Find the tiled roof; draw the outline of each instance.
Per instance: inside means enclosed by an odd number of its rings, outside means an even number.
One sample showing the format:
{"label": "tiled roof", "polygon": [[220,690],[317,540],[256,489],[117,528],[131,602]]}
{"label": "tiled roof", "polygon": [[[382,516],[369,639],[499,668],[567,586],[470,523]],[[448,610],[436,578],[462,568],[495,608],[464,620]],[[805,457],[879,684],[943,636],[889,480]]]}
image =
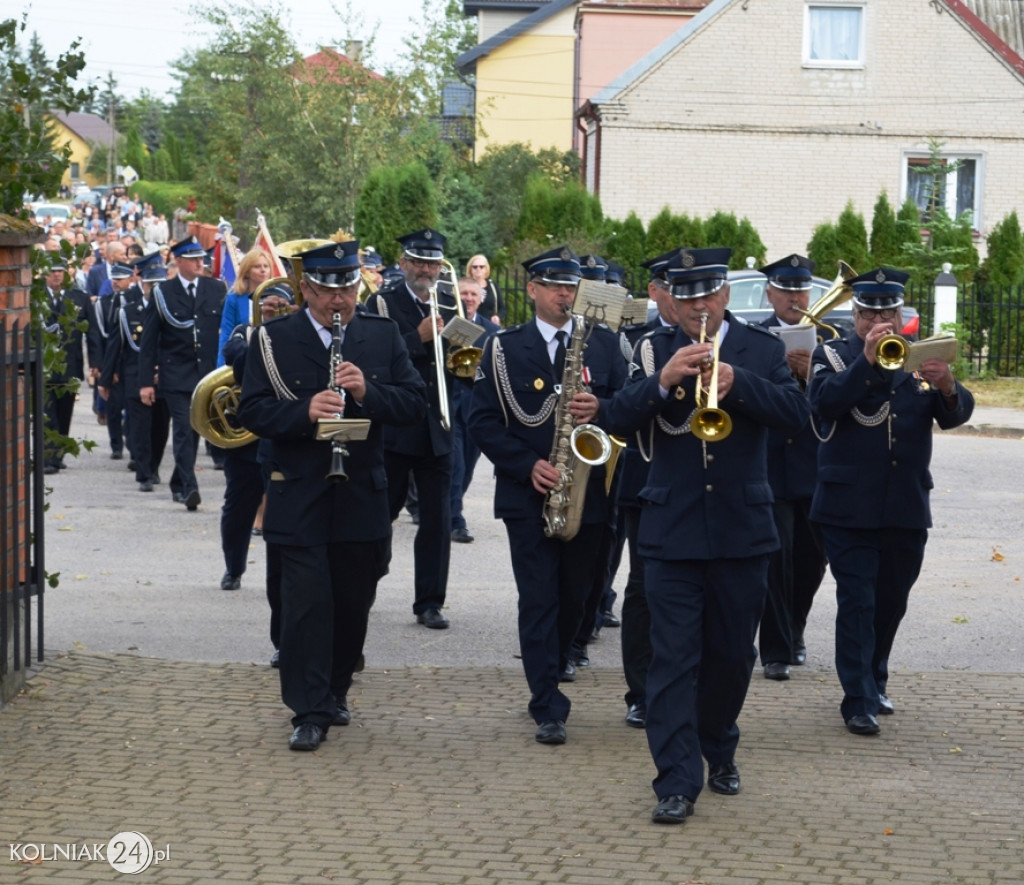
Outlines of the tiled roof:
{"label": "tiled roof", "polygon": [[69,112],[58,111],[51,115],[73,132],[85,140],[94,144],[110,144],[118,137],[118,133],[100,116],[91,113]]}

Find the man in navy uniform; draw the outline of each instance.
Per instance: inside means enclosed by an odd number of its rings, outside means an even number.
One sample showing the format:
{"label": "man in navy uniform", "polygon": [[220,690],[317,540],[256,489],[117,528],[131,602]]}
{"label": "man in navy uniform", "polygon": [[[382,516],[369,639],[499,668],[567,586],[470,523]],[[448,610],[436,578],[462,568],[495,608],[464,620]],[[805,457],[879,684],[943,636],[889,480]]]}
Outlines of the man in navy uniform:
{"label": "man in navy uniform", "polygon": [[[802,665],[806,658],[804,629],[813,600],[825,572],[826,558],[820,530],[809,518],[810,506],[816,483],[818,439],[809,420],[797,433],[770,432],[768,439],[768,471],[774,497],[773,513],[781,547],[772,554],[769,567],[768,595],[759,631],[759,652],[765,678],[780,681],[790,679],[790,664]],[[793,254],[759,269],[767,278],[766,295],[773,308],[773,314],[761,324],[770,329],[798,326],[808,308],[814,262],[801,255]],[[787,349],[786,360],[797,382],[804,391],[809,377],[812,348]],[[816,332],[831,340],[835,335],[827,328]]]}
{"label": "man in navy uniform", "polygon": [[[398,238],[404,250],[398,263],[404,275],[366,300],[369,312],[386,316],[396,321],[413,364],[427,387],[429,411],[416,427],[384,428],[384,446],[392,520],[397,519],[406,501],[411,474],[417,490],[419,523],[414,542],[415,574],[415,595],[413,611],[418,623],[432,629],[446,629],[450,622],[441,612],[445,602],[450,558],[451,532],[452,430],[442,426],[433,338],[443,329],[445,317],[438,312],[436,326],[431,319],[429,290],[438,286],[446,237],[431,229],[423,229]],[[446,308],[449,318],[454,311],[456,295],[447,287],[437,290],[438,305]],[[449,416],[452,410],[451,391],[453,378],[444,387]]]}
{"label": "man in navy uniform", "polygon": [[[626,725],[635,728],[645,728],[647,715],[646,692],[647,675],[651,657],[650,630],[650,615],[646,600],[644,578],[644,564],[637,547],[642,503],[638,496],[646,483],[648,464],[639,450],[637,437],[633,434],[627,441],[627,446],[621,454],[618,467],[617,505],[623,534],[629,549],[629,571],[624,591],[621,612],[621,651],[627,691],[624,698],[627,706]],[[645,323],[623,330],[631,349],[635,349],[641,338],[663,328],[672,328],[675,324],[675,306],[667,279],[668,266],[678,250],[671,250],[648,260],[642,265],[649,270],[648,296],[658,307],[658,315]]]}
{"label": "man in navy uniform", "polygon": [[[637,433],[652,452],[647,485],[639,492],[642,508],[638,548],[645,561],[645,590],[651,617],[652,658],[647,679],[647,738],[658,771],[653,785],[659,800],[651,818],[658,823],[682,823],[693,811],[693,804],[704,785],[703,756],[708,762],[708,787],[729,796],[740,790],[740,776],[734,758],[739,736],[738,721],[756,656],[754,640],[767,592],[767,559],[778,543],[771,510],[772,496],[767,477],[766,446],[768,429],[795,430],[807,421],[808,406],[786,363],[783,343],[766,330],[742,323],[727,313],[729,248],[681,249],[666,272],[676,304],[677,329],[665,328],[642,340],[634,356],[632,382],[612,400],[609,421],[617,433]],[[695,382],[708,387],[717,374],[719,407],[731,417],[732,433],[705,441],[694,434]],[[716,335],[721,347],[716,371],[711,365]],[[700,343],[702,318],[706,321],[706,342]]]}
{"label": "man in navy uniform", "polygon": [[[240,412],[241,423],[263,439],[272,441],[268,464],[270,480],[263,526],[264,539],[279,546],[282,565],[282,617],[279,666],[283,702],[294,711],[291,750],[316,751],[331,725],[347,725],[351,718],[346,698],[362,649],[377,583],[388,567],[391,529],[382,444],[384,426],[408,426],[422,420],[426,410],[423,381],[414,369],[395,323],[356,311],[360,272],[357,240],[330,244],[302,253],[304,309],[261,325],[247,354]],[[368,438],[348,443],[344,465],[349,479],[329,481],[333,443],[316,439],[317,421],[338,416],[371,420]],[[340,343],[342,360],[330,377],[332,349]],[[341,316],[341,342],[333,341],[333,315]]]}
{"label": "man in navy uniform", "polygon": [[813,413],[826,424],[818,456],[818,479],[810,516],[820,524],[830,565],[837,586],[836,669],[845,694],[840,708],[849,732],[868,736],[881,731],[876,716],[895,712],[887,696],[888,660],[899,624],[906,610],[909,593],[920,571],[931,518],[929,500],[933,423],[946,430],[968,421],[975,405],[972,396],[954,377],[947,363],[933,359],[923,362],[916,374],[880,366],[876,353],[880,339],[902,328],[901,308],[908,273],[882,266],[852,279],[855,335],[818,346],[814,353],[808,395]]}
{"label": "man in navy uniform", "polygon": [[[463,512],[463,498],[471,482],[480,451],[468,431],[468,419],[472,402],[472,377],[466,381],[459,379],[452,384],[453,462],[453,474],[451,492],[451,513],[452,541],[459,543],[472,543],[474,538],[467,525]],[[482,349],[487,339],[499,331],[500,327],[482,315],[479,309],[483,301],[483,293],[480,283],[469,277],[458,280],[459,296],[462,300],[466,319],[483,329],[483,336],[473,345]]]}
{"label": "man in navy uniform", "polygon": [[[47,332],[58,336],[64,355],[63,367],[52,372],[47,379],[44,410],[48,429],[55,431],[63,437],[69,437],[76,395],[85,374],[85,363],[83,355],[83,334],[81,328],[86,320],[89,303],[88,295],[79,289],[64,289],[67,264],[60,256],[54,256],[46,278],[47,298],[47,319],[43,326]],[[44,448],[44,474],[53,475],[66,466],[59,446],[48,442]]]}
{"label": "man in navy uniform", "polygon": [[[110,265],[108,281],[104,285],[110,288],[92,303],[89,319],[88,342],[91,364],[99,370],[106,364],[106,355],[109,349],[119,344],[120,331],[117,326],[119,312],[135,276],[135,265],[119,261]],[[111,460],[123,459],[124,438],[122,417],[125,409],[123,388],[119,380],[108,378],[109,385],[105,385],[106,395],[100,394],[106,405],[107,427],[111,448]]]}
{"label": "man in navy uniform", "polygon": [[142,404],[155,404],[157,383],[169,410],[173,424],[172,440],[175,468],[169,484],[175,502],[184,503],[188,511],[195,511],[201,501],[195,470],[199,436],[190,425],[191,395],[201,379],[216,368],[219,345],[220,318],[226,291],[224,282],[203,276],[203,264],[206,253],[196,237],[192,236],[175,245],[171,250],[178,267],[178,276],[154,288],[155,317],[144,328],[140,350],[139,385]]}
{"label": "man in navy uniform", "polygon": [[[469,423],[471,435],[496,468],[494,513],[505,522],[518,596],[518,622],[521,656],[531,695],[528,709],[537,726],[535,737],[539,743],[562,744],[566,741],[565,723],[572,705],[558,683],[576,678],[568,659],[571,643],[582,620],[584,603],[597,567],[595,553],[608,519],[609,501],[604,491],[605,468],[590,468],[579,532],[569,541],[545,537],[543,508],[547,492],[561,480],[561,471],[549,461],[554,441],[554,422],[566,354],[571,351],[575,322],[570,313],[581,271],[577,257],[566,247],[557,248],[522,263],[529,277],[526,290],[536,309],[536,320],[499,333],[488,341],[476,379]],[[626,364],[616,336],[604,327],[591,327],[582,359],[591,392],[576,392],[568,408],[576,424],[593,423],[603,426],[610,396],[625,382]]]}

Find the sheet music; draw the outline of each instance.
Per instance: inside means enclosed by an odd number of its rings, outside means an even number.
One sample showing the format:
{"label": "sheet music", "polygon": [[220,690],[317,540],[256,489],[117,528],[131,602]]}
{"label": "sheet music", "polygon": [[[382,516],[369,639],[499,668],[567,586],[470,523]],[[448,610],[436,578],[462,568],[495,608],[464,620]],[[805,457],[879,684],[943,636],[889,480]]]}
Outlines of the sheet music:
{"label": "sheet music", "polygon": [[484,329],[472,321],[456,316],[447,321],[442,332],[442,338],[457,348],[473,346],[478,339],[484,335]]}
{"label": "sheet music", "polygon": [[917,371],[925,361],[935,359],[951,364],[956,360],[958,349],[957,339],[953,336],[937,336],[909,344],[906,359],[904,363],[903,370],[908,373]]}
{"label": "sheet music", "polygon": [[817,344],[817,329],[812,325],[796,325],[787,327],[779,326],[767,327],[783,341],[787,353],[796,350],[802,350],[813,352]]}
{"label": "sheet music", "polygon": [[577,287],[572,309],[573,314],[582,315],[589,322],[604,323],[615,332],[621,326],[623,309],[628,291],[624,287],[608,284],[602,281],[580,280]]}

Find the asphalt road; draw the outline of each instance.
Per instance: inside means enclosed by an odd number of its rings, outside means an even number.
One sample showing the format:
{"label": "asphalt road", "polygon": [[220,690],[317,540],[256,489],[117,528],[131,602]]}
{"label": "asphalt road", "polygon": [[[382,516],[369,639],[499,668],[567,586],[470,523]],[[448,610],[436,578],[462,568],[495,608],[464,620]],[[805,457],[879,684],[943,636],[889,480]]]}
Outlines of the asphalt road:
{"label": "asphalt road", "polygon": [[[58,588],[46,592],[45,647],[48,654],[75,648],[184,660],[265,662],[271,653],[263,578],[263,542],[255,537],[240,592],[219,590],[223,564],[218,531],[224,477],[201,451],[199,479],[203,502],[195,514],[172,502],[165,484],[151,494],[140,493],[124,461],[110,461],[105,429],[97,425],[83,391],[71,432],[99,440],[96,451],[68,461],[70,467],[53,478],[46,521],[46,568],[61,575]],[[1024,483],[1020,480],[1023,440],[937,433],[932,467],[936,485],[932,497],[934,522],[924,566],[894,650],[891,667],[916,671],[951,669],[991,672],[1024,672],[1024,608],[1021,604],[1024,568]],[[451,629],[435,632],[416,625],[412,615],[412,542],[415,529],[405,513],[395,528],[391,574],[381,582],[372,614],[366,652],[368,665],[376,667],[518,666],[515,594],[503,525],[493,519],[491,467],[482,459],[465,504],[475,543],[453,546],[447,608]],[[807,628],[808,666],[831,672],[835,587],[827,575]],[[618,630],[606,630],[590,650],[594,667],[620,667]],[[171,468],[168,449],[163,474],[169,476]]]}

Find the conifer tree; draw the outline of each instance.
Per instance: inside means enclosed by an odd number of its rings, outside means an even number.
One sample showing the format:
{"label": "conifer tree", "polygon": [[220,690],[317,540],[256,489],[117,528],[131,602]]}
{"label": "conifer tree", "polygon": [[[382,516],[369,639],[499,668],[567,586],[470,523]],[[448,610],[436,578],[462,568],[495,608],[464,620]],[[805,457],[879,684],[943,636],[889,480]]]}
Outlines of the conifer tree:
{"label": "conifer tree", "polygon": [[898,229],[896,215],[888,199],[886,191],[883,189],[874,207],[870,240],[870,265],[875,266],[897,266],[901,248],[901,241]]}
{"label": "conifer tree", "polygon": [[863,216],[855,211],[852,199],[845,206],[836,223],[835,230],[835,245],[839,258],[845,261],[855,269],[858,273],[862,273],[871,268],[867,232]]}

